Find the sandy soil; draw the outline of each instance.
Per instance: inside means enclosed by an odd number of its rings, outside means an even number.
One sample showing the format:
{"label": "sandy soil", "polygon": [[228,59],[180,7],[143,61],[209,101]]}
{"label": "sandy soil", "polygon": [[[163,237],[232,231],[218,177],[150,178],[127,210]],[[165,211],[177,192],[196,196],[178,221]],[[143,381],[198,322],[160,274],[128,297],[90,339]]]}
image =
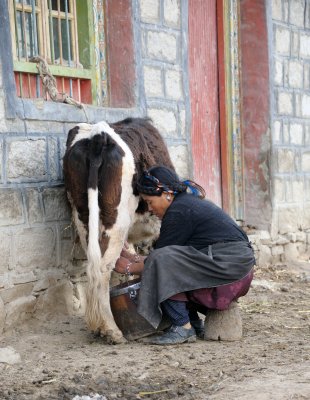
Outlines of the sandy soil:
{"label": "sandy soil", "polygon": [[11,365],[0,363],[0,399],[28,400],[47,399],[72,399],[76,396],[100,394],[102,399],[156,399],[235,400],[310,399],[310,281],[308,264],[304,274],[301,269],[293,272],[284,265],[257,270],[250,293],[240,301],[243,319],[244,336],[240,342],[213,342],[200,340],[195,343],[164,347],[133,342],[123,345],[108,345],[88,332],[82,319],[74,318],[42,325],[37,322],[1,339],[0,347],[12,346],[21,356],[21,363]]}

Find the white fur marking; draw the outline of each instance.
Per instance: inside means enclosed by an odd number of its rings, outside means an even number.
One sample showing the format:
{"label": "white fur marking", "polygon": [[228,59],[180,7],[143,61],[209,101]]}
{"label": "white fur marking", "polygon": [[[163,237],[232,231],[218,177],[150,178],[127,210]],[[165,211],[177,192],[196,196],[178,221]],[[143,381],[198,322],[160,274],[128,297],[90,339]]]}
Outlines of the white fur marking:
{"label": "white fur marking", "polygon": [[98,193],[98,188],[94,189],[90,188],[88,190],[88,202],[89,214],[88,229],[89,233],[88,242],[88,248],[87,253],[88,259],[92,262],[94,266],[100,265],[101,257],[101,253],[99,243],[99,216]]}
{"label": "white fur marking", "polygon": [[90,139],[97,133],[93,133],[92,129],[93,127],[92,125],[84,123],[77,124],[78,128],[79,126],[79,130],[78,132],[74,138],[70,146],[71,147],[73,147],[75,143],[76,143],[81,140],[86,139]]}

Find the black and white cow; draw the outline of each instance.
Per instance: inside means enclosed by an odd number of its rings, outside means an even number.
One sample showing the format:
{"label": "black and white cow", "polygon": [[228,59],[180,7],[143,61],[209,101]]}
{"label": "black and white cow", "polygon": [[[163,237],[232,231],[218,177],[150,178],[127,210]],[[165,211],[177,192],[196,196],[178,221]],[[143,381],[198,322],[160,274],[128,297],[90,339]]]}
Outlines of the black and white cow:
{"label": "black and white cow", "polygon": [[148,119],[136,118],[128,118],[122,121],[111,124],[103,121],[92,125],[83,123],[79,124],[69,131],[68,135],[66,152],[63,160],[65,185],[72,209],[73,219],[88,260],[87,271],[88,280],[86,314],[86,321],[91,330],[98,331],[111,342],[120,343],[124,341],[123,335],[116,325],[110,309],[109,294],[109,284],[111,273],[119,256],[125,242],[132,231],[138,232],[142,235],[146,234],[147,228],[146,222],[149,218],[146,205],[139,197],[136,188],[136,181],[143,170],[155,165],[165,165],[173,169],[169,154],[161,136]]}

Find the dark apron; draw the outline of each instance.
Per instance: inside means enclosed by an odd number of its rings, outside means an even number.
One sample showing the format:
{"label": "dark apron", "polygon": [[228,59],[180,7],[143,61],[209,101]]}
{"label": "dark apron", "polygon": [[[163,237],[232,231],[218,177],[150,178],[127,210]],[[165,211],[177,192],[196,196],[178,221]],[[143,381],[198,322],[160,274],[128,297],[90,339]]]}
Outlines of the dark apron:
{"label": "dark apron", "polygon": [[209,288],[213,288],[232,283],[240,280],[248,275],[255,263],[254,253],[250,243],[243,241],[236,242],[218,243],[200,250],[198,250],[190,246],[168,246],[153,251],[146,260],[142,276],[138,307],[138,312],[155,328],[157,328],[162,318],[162,313],[160,303],[178,293],[194,291],[198,289]]}

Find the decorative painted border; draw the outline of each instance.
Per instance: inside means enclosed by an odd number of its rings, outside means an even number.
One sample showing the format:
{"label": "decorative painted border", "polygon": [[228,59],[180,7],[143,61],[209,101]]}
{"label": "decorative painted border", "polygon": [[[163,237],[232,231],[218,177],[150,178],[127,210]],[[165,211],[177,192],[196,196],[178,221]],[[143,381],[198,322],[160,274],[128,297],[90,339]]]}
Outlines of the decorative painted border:
{"label": "decorative painted border", "polygon": [[226,131],[229,156],[228,157],[228,173],[231,179],[229,192],[230,202],[230,211],[236,220],[244,220],[244,177],[243,170],[244,166],[243,157],[243,147],[241,123],[241,99],[240,76],[241,72],[239,55],[240,55],[239,33],[240,31],[240,6],[238,0],[229,0],[224,2],[223,16],[224,18],[224,47],[225,69],[225,91],[226,113]]}

